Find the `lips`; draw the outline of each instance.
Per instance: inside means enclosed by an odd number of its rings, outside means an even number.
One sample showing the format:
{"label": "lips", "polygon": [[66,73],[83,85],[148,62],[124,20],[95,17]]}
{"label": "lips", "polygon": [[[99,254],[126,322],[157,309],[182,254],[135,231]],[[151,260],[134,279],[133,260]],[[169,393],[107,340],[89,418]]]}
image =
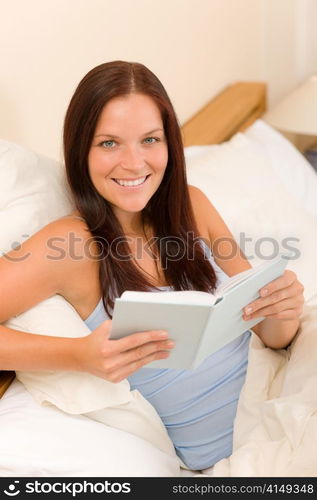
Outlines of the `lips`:
{"label": "lips", "polygon": [[[134,179],[124,179],[112,178],[113,181],[118,185],[121,187],[128,188],[135,188],[141,186],[146,182],[148,178],[151,174],[148,174],[148,175]],[[135,183],[137,182],[135,181],[143,181],[141,182]]]}

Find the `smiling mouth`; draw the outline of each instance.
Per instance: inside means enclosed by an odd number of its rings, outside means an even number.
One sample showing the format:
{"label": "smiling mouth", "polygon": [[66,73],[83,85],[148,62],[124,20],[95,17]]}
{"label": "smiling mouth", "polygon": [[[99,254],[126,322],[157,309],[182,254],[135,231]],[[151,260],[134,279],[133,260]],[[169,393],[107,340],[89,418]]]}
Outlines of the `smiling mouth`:
{"label": "smiling mouth", "polygon": [[137,187],[144,184],[151,174],[149,174],[147,175],[134,180],[124,180],[113,178],[111,179],[115,182],[120,186],[123,187]]}

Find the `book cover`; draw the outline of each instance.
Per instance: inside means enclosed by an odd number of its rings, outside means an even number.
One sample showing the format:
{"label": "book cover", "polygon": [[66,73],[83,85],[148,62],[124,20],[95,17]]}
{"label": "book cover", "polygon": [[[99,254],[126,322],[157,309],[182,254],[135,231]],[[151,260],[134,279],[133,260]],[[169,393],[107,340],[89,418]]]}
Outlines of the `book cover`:
{"label": "book cover", "polygon": [[209,355],[221,348],[261,321],[264,318],[255,318],[245,322],[242,318],[242,309],[259,296],[259,290],[265,285],[278,277],[283,273],[288,261],[287,255],[280,255],[271,260],[263,262],[258,266],[233,276],[216,290],[214,294],[198,291],[160,291],[148,292],[126,291],[115,301],[110,338],[117,339],[135,333],[150,330],[167,330],[171,339],[176,343],[167,359],[153,361],[145,366],[152,368],[194,369]]}

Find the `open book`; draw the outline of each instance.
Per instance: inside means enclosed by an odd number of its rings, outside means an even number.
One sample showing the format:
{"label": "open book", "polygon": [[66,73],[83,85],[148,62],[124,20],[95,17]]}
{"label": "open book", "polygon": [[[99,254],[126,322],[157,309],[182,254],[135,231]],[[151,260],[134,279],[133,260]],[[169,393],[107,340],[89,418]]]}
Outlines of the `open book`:
{"label": "open book", "polygon": [[151,330],[168,330],[170,338],[174,340],[175,346],[171,351],[169,358],[151,362],[146,367],[157,368],[194,369],[209,355],[221,348],[259,322],[264,318],[256,318],[246,321],[242,319],[243,308],[259,296],[259,290],[265,285],[283,274],[288,260],[288,255],[280,255],[270,261],[266,261],[255,267],[229,278],[223,285],[218,287],[214,294],[200,291],[158,291],[148,292],[126,291],[120,297],[115,300],[110,338],[115,339],[121,338],[133,333]]}

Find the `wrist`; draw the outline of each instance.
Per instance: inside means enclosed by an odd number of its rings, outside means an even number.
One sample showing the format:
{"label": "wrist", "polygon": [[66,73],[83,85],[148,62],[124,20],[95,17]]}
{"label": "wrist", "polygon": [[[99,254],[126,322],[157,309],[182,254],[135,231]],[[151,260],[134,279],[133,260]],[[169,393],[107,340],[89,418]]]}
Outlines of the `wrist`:
{"label": "wrist", "polygon": [[287,347],[291,343],[299,329],[300,323],[298,319],[287,320],[283,320],[271,318],[267,318],[257,325],[257,333],[265,345],[273,349],[282,349]]}
{"label": "wrist", "polygon": [[73,370],[83,372],[87,371],[86,363],[87,357],[87,341],[86,337],[80,337],[78,338],[74,338],[70,340],[74,341],[74,342],[71,348],[72,350],[70,354],[72,359]]}

